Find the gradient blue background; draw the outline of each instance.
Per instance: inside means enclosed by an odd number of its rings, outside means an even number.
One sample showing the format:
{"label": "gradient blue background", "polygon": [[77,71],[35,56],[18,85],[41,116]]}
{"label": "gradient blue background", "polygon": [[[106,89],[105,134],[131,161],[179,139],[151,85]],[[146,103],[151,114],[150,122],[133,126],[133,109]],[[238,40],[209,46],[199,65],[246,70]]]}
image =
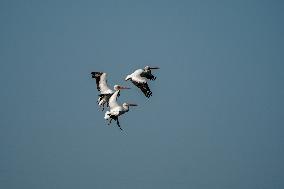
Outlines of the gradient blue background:
{"label": "gradient blue background", "polygon": [[[284,189],[284,121],[283,110],[284,84],[283,63],[284,59],[283,34],[284,2],[275,0],[269,1],[242,0],[238,1],[170,1],[166,0],[148,1],[135,1],[129,0],[111,1],[15,1],[1,0],[0,5],[0,104],[0,189],[79,189],[118,189],[153,189],[191,188],[198,189]],[[97,94],[94,80],[90,79],[90,71],[108,71],[110,85],[119,84],[132,86],[123,80],[126,75],[146,65],[161,66],[160,70],[156,72],[157,80],[150,83],[154,96],[148,100],[134,87],[128,91],[123,91],[119,101],[140,104],[122,117],[120,122],[125,131],[121,132],[116,126],[107,126],[102,113],[96,106]]]}

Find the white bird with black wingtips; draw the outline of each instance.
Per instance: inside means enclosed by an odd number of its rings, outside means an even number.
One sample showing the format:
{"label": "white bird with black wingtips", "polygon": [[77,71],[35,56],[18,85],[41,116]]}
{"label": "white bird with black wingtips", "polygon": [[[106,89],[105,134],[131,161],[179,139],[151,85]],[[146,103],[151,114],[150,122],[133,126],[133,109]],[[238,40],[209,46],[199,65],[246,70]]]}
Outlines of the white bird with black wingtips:
{"label": "white bird with black wingtips", "polygon": [[137,106],[137,104],[125,103],[124,103],[121,105],[120,106],[117,102],[117,96],[119,93],[121,89],[128,89],[130,88],[119,86],[116,87],[116,92],[110,97],[109,102],[109,106],[110,110],[105,113],[104,119],[109,120],[108,126],[109,125],[110,125],[113,119],[114,120],[117,122],[117,126],[121,129],[119,130],[123,130],[120,125],[118,118],[120,116],[123,114],[124,114],[129,111],[129,107],[132,106]]}
{"label": "white bird with black wingtips", "polygon": [[125,79],[127,81],[129,80],[142,91],[144,95],[148,98],[151,96],[152,96],[152,92],[149,87],[147,81],[148,80],[155,80],[156,78],[153,74],[152,76],[151,70],[158,69],[160,68],[158,67],[153,67],[147,66],[143,69],[139,69],[135,70],[132,74],[128,75],[127,76]]}
{"label": "white bird with black wingtips", "polygon": [[[111,89],[109,87],[107,84],[107,73],[103,72],[91,72],[92,78],[94,78],[96,80],[97,90],[101,93],[97,96],[99,96],[98,101],[99,106],[102,107],[102,112],[104,109],[105,104],[106,104],[108,108],[108,103],[110,98],[114,93],[115,92]],[[118,88],[118,85],[117,84],[115,87],[114,85],[114,89],[115,91],[117,86]],[[119,94],[118,95],[119,97]]]}

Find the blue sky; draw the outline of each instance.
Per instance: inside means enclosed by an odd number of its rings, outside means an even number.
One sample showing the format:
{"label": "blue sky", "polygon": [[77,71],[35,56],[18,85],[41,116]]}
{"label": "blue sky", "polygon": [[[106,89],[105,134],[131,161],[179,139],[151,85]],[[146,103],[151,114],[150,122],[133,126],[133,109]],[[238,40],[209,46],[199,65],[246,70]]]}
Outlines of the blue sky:
{"label": "blue sky", "polygon": [[[89,188],[152,188],[239,189],[284,188],[283,113],[284,80],[283,69],[283,32],[283,2],[277,1],[134,1],[4,1],[0,2],[0,62],[1,105],[0,134],[0,188],[12,189]],[[131,86],[131,90],[122,92],[119,102],[131,102],[139,104],[120,119],[123,132],[113,125],[108,127],[96,103],[97,97],[95,81],[90,79],[90,71],[104,71],[109,73],[109,85],[120,84]],[[127,74],[146,65],[162,67],[156,72],[157,80],[149,84],[153,92],[153,97],[147,99],[133,86],[123,80]]]}

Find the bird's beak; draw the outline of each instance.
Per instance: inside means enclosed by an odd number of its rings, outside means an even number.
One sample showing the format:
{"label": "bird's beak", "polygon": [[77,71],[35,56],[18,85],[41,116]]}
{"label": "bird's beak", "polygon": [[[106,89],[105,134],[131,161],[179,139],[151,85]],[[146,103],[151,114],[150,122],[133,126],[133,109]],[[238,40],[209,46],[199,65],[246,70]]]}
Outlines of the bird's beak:
{"label": "bird's beak", "polygon": [[120,86],[120,89],[131,89],[128,87]]}
{"label": "bird's beak", "polygon": [[132,103],[128,104],[130,106],[139,106],[136,104],[130,104]]}
{"label": "bird's beak", "polygon": [[161,69],[158,67],[150,67],[150,69]]}

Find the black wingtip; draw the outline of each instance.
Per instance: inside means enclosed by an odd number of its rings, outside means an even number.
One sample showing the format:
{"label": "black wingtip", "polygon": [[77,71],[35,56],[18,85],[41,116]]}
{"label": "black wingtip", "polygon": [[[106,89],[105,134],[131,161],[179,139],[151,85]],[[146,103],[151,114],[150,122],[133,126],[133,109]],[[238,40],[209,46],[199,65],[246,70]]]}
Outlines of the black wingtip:
{"label": "black wingtip", "polygon": [[91,77],[94,78],[95,78],[96,72],[91,72]]}
{"label": "black wingtip", "polygon": [[150,98],[152,96],[152,92],[150,91],[148,91],[147,94],[144,95],[148,98]]}
{"label": "black wingtip", "polygon": [[91,72],[92,78],[96,78],[101,76],[103,73],[101,72]]}

